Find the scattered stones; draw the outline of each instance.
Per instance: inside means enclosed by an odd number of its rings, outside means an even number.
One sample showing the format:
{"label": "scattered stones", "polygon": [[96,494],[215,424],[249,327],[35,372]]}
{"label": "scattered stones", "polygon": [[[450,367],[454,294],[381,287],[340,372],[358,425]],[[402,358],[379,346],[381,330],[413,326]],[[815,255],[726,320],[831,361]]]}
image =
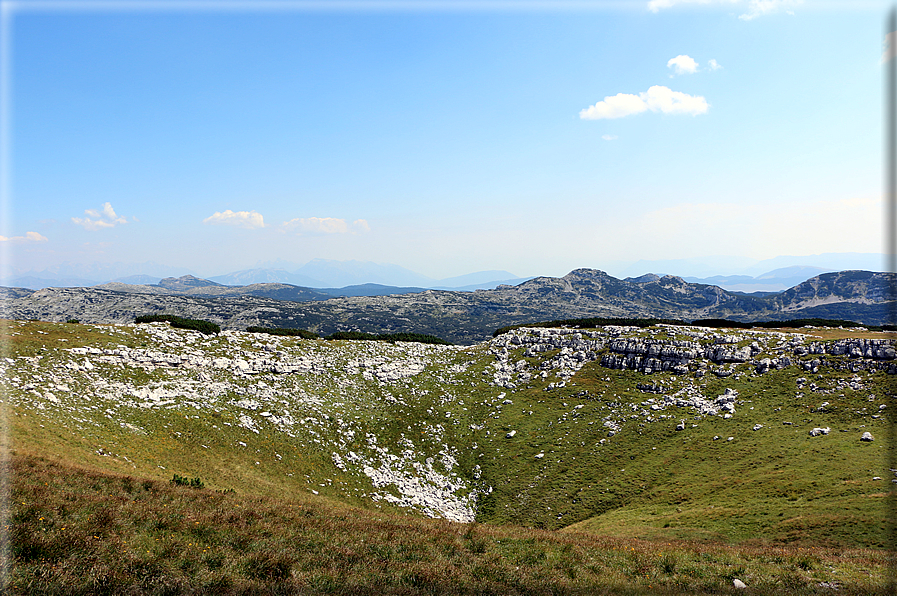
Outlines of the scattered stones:
{"label": "scattered stones", "polygon": [[755,424],[752,428],[753,431],[757,431],[763,428],[763,425],[758,423],[759,424]]}
{"label": "scattered stones", "polygon": [[820,428],[816,427],[809,431],[809,435],[812,437],[823,435],[828,435],[830,431],[830,427]]}

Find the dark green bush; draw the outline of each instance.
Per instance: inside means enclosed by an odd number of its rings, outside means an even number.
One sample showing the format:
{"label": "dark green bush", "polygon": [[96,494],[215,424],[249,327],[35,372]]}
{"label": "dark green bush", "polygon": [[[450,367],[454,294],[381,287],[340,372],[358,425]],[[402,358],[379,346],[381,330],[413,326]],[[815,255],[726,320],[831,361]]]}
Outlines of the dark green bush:
{"label": "dark green bush", "polygon": [[413,342],[429,344],[453,345],[450,341],[431,335],[406,332],[386,334],[372,334],[355,331],[349,332],[336,332],[324,338],[328,340],[363,340],[386,341],[392,343],[399,342]]}
{"label": "dark green bush", "polygon": [[248,326],[245,331],[252,333],[262,333],[280,336],[296,336],[307,339],[318,339],[319,337],[316,333],[302,329],[284,328],[268,328],[256,326]]}
{"label": "dark green bush", "polygon": [[191,488],[200,489],[204,488],[204,484],[202,480],[198,477],[191,479],[186,478],[188,477],[183,477],[175,473],[170,481],[173,484],[179,486],[187,486]]}
{"label": "dark green bush", "polygon": [[746,322],[732,321],[724,319],[701,319],[692,321],[691,325],[718,328],[737,328],[741,329],[760,328],[768,329],[773,328],[799,328],[809,326],[818,327],[835,328],[839,327],[848,328],[865,327],[873,331],[892,330],[893,325],[878,326],[874,325],[865,325],[859,322],[843,320],[834,320],[818,318]]}
{"label": "dark green bush", "polygon": [[70,318],[66,320],[66,323],[71,324],[78,324],[80,323],[79,319],[74,318]]}
{"label": "dark green bush", "polygon": [[220,333],[220,326],[209,321],[183,318],[175,315],[165,314],[150,314],[136,317],[135,323],[168,322],[172,327],[191,330],[195,330],[207,335]]}

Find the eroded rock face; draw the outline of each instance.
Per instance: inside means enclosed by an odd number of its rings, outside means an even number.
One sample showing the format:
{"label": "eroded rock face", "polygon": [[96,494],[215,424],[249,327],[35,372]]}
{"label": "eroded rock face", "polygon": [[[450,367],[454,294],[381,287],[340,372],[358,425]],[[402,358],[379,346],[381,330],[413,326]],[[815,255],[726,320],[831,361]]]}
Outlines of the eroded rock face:
{"label": "eroded rock face", "polygon": [[863,358],[879,360],[892,360],[897,359],[897,353],[893,340],[881,339],[859,339],[855,338],[840,340],[828,343],[814,342],[807,347],[810,354],[846,355],[852,358]]}
{"label": "eroded rock face", "polygon": [[690,361],[700,356],[702,351],[697,343],[688,341],[666,340],[620,339],[611,341],[608,345],[609,353],[604,355],[601,360],[601,365],[607,368],[616,369],[630,369],[648,373],[664,371],[670,371],[683,374],[688,372],[688,365]]}
{"label": "eroded rock face", "polygon": [[784,333],[757,331],[724,334],[708,328],[691,328],[668,326],[670,332],[692,335],[693,340],[676,340],[633,337],[608,340],[600,359],[601,365],[607,368],[636,370],[647,374],[664,371],[686,374],[693,370],[699,378],[709,369],[718,377],[726,377],[736,373],[740,364],[749,363],[756,374],[763,374],[771,370],[781,370],[796,364],[811,372],[818,372],[819,367],[833,365],[828,360],[817,358],[802,358],[809,355],[847,356],[854,361],[849,366],[849,370],[885,370],[892,374],[897,373],[895,339],[849,339],[832,342],[809,341],[808,336],[798,333]]}

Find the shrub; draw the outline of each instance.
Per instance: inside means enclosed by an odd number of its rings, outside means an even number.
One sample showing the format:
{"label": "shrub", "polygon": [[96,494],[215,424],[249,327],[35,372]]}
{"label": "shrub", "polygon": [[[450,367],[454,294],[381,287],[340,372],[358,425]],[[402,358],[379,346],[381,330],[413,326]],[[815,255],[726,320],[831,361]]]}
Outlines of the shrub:
{"label": "shrub", "polygon": [[67,325],[68,324],[78,324],[80,323],[79,319],[75,318],[70,318],[66,320]]}
{"label": "shrub", "polygon": [[347,332],[336,332],[324,338],[328,340],[362,340],[385,341],[392,343],[399,342],[412,342],[429,344],[454,345],[450,342],[436,336],[423,334],[406,332],[382,334],[373,334],[356,331],[351,331]]}
{"label": "shrub", "polygon": [[220,333],[220,326],[209,321],[183,318],[175,315],[165,314],[150,314],[136,317],[135,323],[168,322],[172,327],[184,329],[195,330],[207,335]]}
{"label": "shrub", "polygon": [[245,331],[252,333],[262,333],[280,336],[297,336],[306,339],[318,339],[319,337],[316,333],[302,329],[284,328],[268,328],[256,326],[248,326]]}
{"label": "shrub", "polygon": [[198,477],[191,479],[174,474],[172,479],[169,481],[173,484],[179,486],[187,486],[191,488],[200,489],[204,488],[204,484],[202,480]]}

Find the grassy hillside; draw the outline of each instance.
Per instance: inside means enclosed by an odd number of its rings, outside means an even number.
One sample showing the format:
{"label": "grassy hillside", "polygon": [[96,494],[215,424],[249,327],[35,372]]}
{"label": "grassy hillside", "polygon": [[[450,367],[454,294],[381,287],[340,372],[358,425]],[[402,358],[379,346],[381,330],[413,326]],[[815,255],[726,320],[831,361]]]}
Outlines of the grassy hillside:
{"label": "grassy hillside", "polygon": [[11,555],[15,558],[7,587],[10,593],[118,594],[122,593],[295,594],[621,594],[736,593],[732,581],[742,579],[754,594],[816,594],[837,586],[839,594],[883,594],[886,552],[866,549],[740,547],[604,537],[489,525],[465,524],[359,509],[300,494],[286,500],[194,489],[130,476],[89,471],[34,456],[15,455],[12,459]]}
{"label": "grassy hillside", "polygon": [[[9,322],[4,332],[7,351],[3,377],[14,466],[35,470],[13,476],[14,505],[13,544],[48,539],[54,544],[16,552],[15,581],[86,586],[95,566],[109,565],[111,586],[135,581],[146,563],[152,586],[222,585],[235,592],[275,583],[321,591],[346,591],[372,584],[400,593],[458,587],[458,592],[539,593],[595,586],[640,592],[646,585],[720,591],[738,575],[750,575],[754,586],[816,589],[825,581],[859,592],[883,586],[883,557],[868,550],[885,548],[885,505],[892,475],[885,467],[887,429],[894,377],[885,372],[893,356],[830,354],[840,335],[829,332],[831,339],[774,331],[733,331],[670,327],[557,330],[519,329],[473,347],[316,340],[228,332],[213,337],[160,324],[121,326]],[[108,557],[138,552],[133,545],[166,540],[156,521],[168,501],[181,511],[169,554],[193,536],[220,555],[220,567],[203,567],[202,558],[169,565],[154,544],[138,566],[117,568]],[[127,551],[108,548],[79,567],[59,544],[63,522],[86,540],[90,511],[103,509]],[[610,369],[608,361],[628,346],[687,346],[694,354],[664,372]],[[331,555],[284,544],[300,541],[309,506],[320,512],[314,519],[354,546],[335,549],[350,561],[310,562]],[[222,512],[239,506],[269,512],[247,525],[248,543],[238,548],[226,542]],[[280,543],[284,564],[273,571],[251,571],[256,551],[255,539]],[[173,474],[204,480],[204,490],[167,486]],[[113,488],[115,508],[106,507],[105,489],[87,492],[83,481]],[[195,518],[211,532],[205,537],[191,534],[184,520]],[[365,536],[387,550],[380,554],[359,546]],[[384,539],[378,519],[390,519],[393,539]],[[53,526],[28,525],[47,512],[54,516]],[[389,545],[408,540],[411,560]],[[284,536],[265,534],[266,523],[283,526]],[[55,484],[34,480],[47,474],[62,479]],[[371,576],[363,574],[377,560],[385,563]],[[741,363],[727,355],[748,353]],[[867,430],[876,440],[859,441]],[[134,495],[145,501],[137,512]]]}

